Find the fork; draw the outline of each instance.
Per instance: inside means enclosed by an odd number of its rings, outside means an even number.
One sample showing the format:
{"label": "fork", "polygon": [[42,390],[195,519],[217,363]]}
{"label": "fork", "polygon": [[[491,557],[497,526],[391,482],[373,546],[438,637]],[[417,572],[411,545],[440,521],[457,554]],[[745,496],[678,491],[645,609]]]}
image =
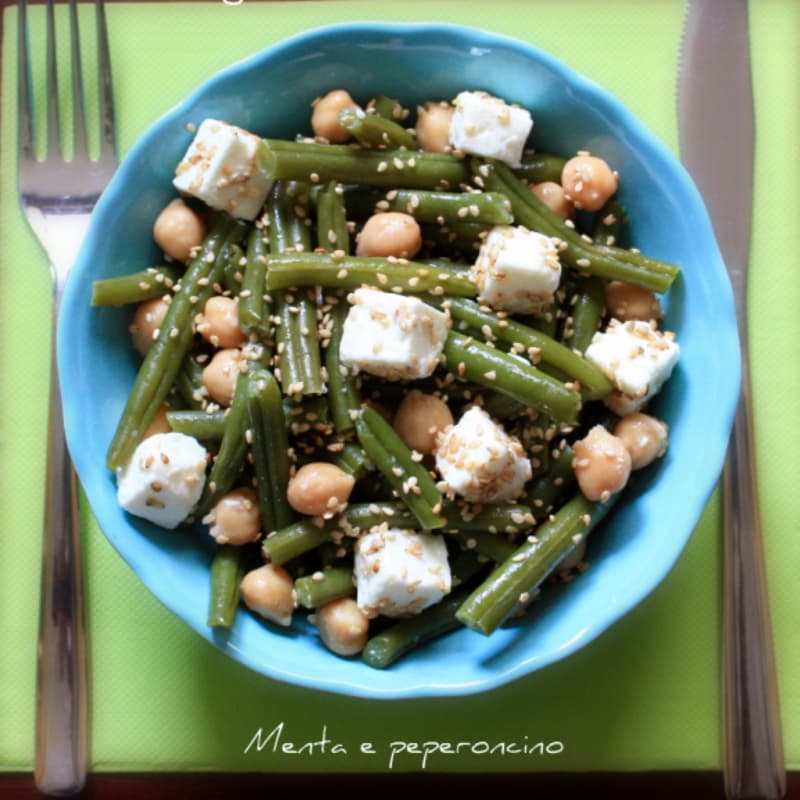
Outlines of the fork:
{"label": "fork", "polygon": [[26,0],[18,0],[18,190],[23,213],[50,260],[53,292],[49,417],[39,633],[37,656],[36,738],[34,776],[37,788],[44,794],[67,795],[79,792],[86,780],[88,744],[88,680],[80,531],[77,500],[77,481],[65,443],[55,344],[56,323],[66,280],[86,231],[93,208],[116,168],[115,126],[107,30],[102,0],[95,0],[99,75],[100,151],[97,160],[89,157],[76,0],[69,0],[74,156],[69,162],[64,158],[60,132],[60,115],[56,60],[55,8],[53,0],[47,0],[46,109],[46,155],[37,159]]}

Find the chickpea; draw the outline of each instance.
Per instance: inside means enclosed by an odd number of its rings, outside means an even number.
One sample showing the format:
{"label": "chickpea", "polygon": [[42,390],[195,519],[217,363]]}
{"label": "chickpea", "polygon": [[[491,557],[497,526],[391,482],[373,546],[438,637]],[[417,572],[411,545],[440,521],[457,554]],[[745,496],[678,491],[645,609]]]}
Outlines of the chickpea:
{"label": "chickpea", "polygon": [[289,573],[281,566],[269,563],[248,572],[244,577],[240,585],[241,595],[247,607],[264,618],[283,626],[288,627],[291,623],[293,612],[296,606],[296,597],[293,580]]}
{"label": "chickpea", "polygon": [[256,492],[250,488],[242,487],[230,491],[223,495],[203,519],[203,523],[210,525],[209,532],[218,544],[242,545],[257,540],[261,533],[261,519]]}
{"label": "chickpea", "polygon": [[206,227],[200,216],[180,199],[173,199],[161,212],[154,223],[153,236],[158,245],[166,254],[179,261],[189,261],[193,249],[201,244],[206,234]]}
{"label": "chickpea", "polygon": [[346,656],[354,655],[362,651],[368,639],[369,623],[369,618],[358,606],[355,599],[350,596],[327,602],[316,611],[315,620],[322,641],[328,649],[339,655]]}
{"label": "chickpea", "polygon": [[450,142],[450,126],[454,111],[454,107],[450,103],[443,102],[427,102],[418,111],[416,127],[416,134],[417,142],[421,150],[436,152],[448,152],[452,150]]}
{"label": "chickpea", "polygon": [[398,408],[394,421],[394,428],[397,434],[409,448],[425,455],[433,454],[436,448],[436,442],[438,434],[454,423],[453,415],[445,402],[436,396],[424,394],[418,390],[411,390],[406,395]]}
{"label": "chickpea", "polygon": [[217,351],[203,370],[202,377],[203,383],[212,400],[222,406],[230,406],[242,361],[242,352],[236,348],[228,348]]}
{"label": "chickpea", "polygon": [[343,142],[350,138],[351,133],[340,124],[338,116],[339,112],[348,108],[360,108],[346,90],[333,90],[314,102],[311,120],[311,125],[315,135],[325,138],[330,142]]}
{"label": "chickpea", "polygon": [[562,170],[562,178],[561,183],[564,189],[565,197],[573,203],[576,208],[591,211],[598,211],[610,197],[616,192],[618,185],[617,175],[604,160],[584,152],[568,160]]}
{"label": "chickpea", "polygon": [[152,298],[139,304],[134,314],[133,322],[129,328],[135,349],[143,356],[147,353],[155,339],[162,324],[168,308],[168,303],[160,298]]}
{"label": "chickpea", "polygon": [[155,416],[142,437],[143,440],[153,435],[160,433],[168,433],[172,430],[167,419],[166,414],[169,408],[166,404],[162,404]]}
{"label": "chickpea", "polygon": [[400,212],[381,212],[370,217],[366,222],[359,236],[356,251],[358,256],[376,256],[383,257],[394,256],[400,258],[412,258],[421,250],[422,240],[420,226],[411,215]]}
{"label": "chickpea", "polygon": [[575,443],[573,466],[579,486],[584,496],[593,501],[605,501],[613,494],[618,492],[626,485],[631,469],[631,457],[622,440],[608,432],[602,425],[596,425],[590,430],[585,438]]}
{"label": "chickpea", "polygon": [[574,214],[574,208],[572,202],[566,198],[563,187],[558,183],[550,181],[545,181],[533,185],[531,189],[536,196],[547,206],[564,220],[571,218]]}
{"label": "chickpea", "polygon": [[210,298],[205,304],[202,321],[198,324],[197,329],[203,337],[215,347],[222,348],[232,348],[237,347],[246,341],[246,334],[239,328],[238,303],[236,299],[219,295]]}
{"label": "chickpea", "polygon": [[329,512],[341,511],[346,505],[355,482],[353,476],[348,474],[332,463],[324,462],[312,462],[301,467],[290,480],[287,489],[287,498],[290,505],[299,513],[311,516],[319,516]]}
{"label": "chickpea", "polygon": [[668,427],[664,422],[644,413],[638,412],[627,415],[618,422],[614,430],[614,435],[621,439],[631,456],[631,469],[636,470],[644,467],[663,455],[667,451]]}
{"label": "chickpea", "polygon": [[648,290],[619,281],[612,281],[607,284],[605,292],[605,304],[608,311],[612,316],[622,321],[635,320],[649,321],[662,319],[663,313],[660,303],[653,292]]}

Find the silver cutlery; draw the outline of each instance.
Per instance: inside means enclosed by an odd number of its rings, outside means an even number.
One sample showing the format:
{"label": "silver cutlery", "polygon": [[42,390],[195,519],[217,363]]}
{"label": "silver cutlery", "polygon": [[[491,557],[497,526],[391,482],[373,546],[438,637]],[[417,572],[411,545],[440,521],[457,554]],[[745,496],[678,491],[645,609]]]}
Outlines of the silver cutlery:
{"label": "silver cutlery", "polygon": [[739,335],[742,346],[742,391],[734,423],[722,483],[724,541],[723,696],[724,778],[727,797],[772,800],[785,795],[785,775],[777,685],[772,642],[756,476],[747,339],[746,291],[752,212],[754,145],[754,114],[749,49],[747,0],[689,0],[678,83],[678,110],[681,156],[706,202],[734,291]]}
{"label": "silver cutlery", "polygon": [[34,776],[37,788],[45,794],[66,795],[79,792],[86,780],[88,744],[88,679],[77,483],[65,442],[55,346],[55,327],[64,286],[87,228],[91,212],[116,168],[115,127],[108,43],[103,1],[95,1],[99,74],[100,122],[100,155],[95,159],[89,157],[76,0],[68,0],[74,152],[69,162],[63,157],[56,69],[56,13],[53,0],[46,2],[47,26],[46,153],[41,160],[37,157],[26,0],[18,0],[18,192],[24,214],[50,261],[53,288],[52,345],[40,617],[37,663],[36,733]]}

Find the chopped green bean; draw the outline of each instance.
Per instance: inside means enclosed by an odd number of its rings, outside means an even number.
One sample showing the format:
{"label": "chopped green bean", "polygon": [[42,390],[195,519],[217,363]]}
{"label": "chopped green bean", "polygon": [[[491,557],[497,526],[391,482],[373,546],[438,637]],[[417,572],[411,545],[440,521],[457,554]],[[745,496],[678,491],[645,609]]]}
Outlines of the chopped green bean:
{"label": "chopped green bean", "polygon": [[563,167],[567,159],[558,155],[539,153],[532,150],[523,151],[521,166],[513,170],[515,175],[530,184],[545,182],[554,182],[560,184]]}
{"label": "chopped green bean", "polygon": [[172,430],[195,438],[201,441],[213,441],[222,439],[226,425],[226,413],[222,411],[210,412],[203,410],[178,410],[166,412],[167,420]]}
{"label": "chopped green bean", "polygon": [[325,353],[325,363],[328,380],[328,401],[336,430],[340,435],[352,430],[361,405],[361,395],[350,369],[341,363],[339,352],[345,319],[348,313],[347,302],[340,302],[331,311],[332,324],[331,333]]}
{"label": "chopped green bean", "polygon": [[244,573],[244,551],[242,547],[230,545],[219,545],[211,564],[210,579],[210,593],[207,624],[211,627],[230,627],[233,622],[239,599],[241,581]]}
{"label": "chopped green bean", "polygon": [[294,586],[298,604],[306,609],[315,609],[326,603],[340,598],[354,595],[356,590],[353,578],[353,571],[351,566],[345,567],[334,567],[313,573],[296,579]]}
{"label": "chopped green bean", "polygon": [[397,121],[375,114],[369,114],[357,108],[346,108],[339,112],[338,118],[341,125],[353,135],[356,140],[367,147],[402,148],[409,150],[418,150],[415,136],[400,125]]}
{"label": "chopped green bean", "polygon": [[266,359],[271,355],[271,347],[272,325],[270,321],[271,305],[266,298],[266,278],[268,242],[263,229],[257,224],[252,228],[248,241],[246,261],[242,290],[239,295],[238,313],[240,326],[245,333],[256,338],[263,345],[268,348]]}
{"label": "chopped green bean", "polygon": [[318,193],[316,200],[318,248],[327,252],[340,251],[346,254],[350,252],[350,241],[345,204],[343,197],[343,188],[333,180],[327,187]]}
{"label": "chopped green bean", "polygon": [[91,306],[104,306],[108,305],[119,306],[138,303],[168,294],[184,272],[185,268],[176,266],[158,266],[121,276],[93,281]]}

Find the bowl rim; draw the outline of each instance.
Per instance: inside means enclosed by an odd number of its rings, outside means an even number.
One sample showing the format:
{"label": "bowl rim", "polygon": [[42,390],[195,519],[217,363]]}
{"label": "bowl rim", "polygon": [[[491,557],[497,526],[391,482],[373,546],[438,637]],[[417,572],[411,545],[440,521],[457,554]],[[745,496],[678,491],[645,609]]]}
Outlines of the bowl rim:
{"label": "bowl rim", "polygon": [[323,25],[300,31],[237,61],[205,78],[189,95],[155,119],[134,142],[96,206],[89,229],[63,296],[58,324],[57,351],[67,439],[75,468],[82,481],[90,485],[99,468],[79,444],[76,422],[81,410],[70,401],[69,366],[74,360],[70,352],[72,333],[67,326],[78,301],[76,286],[80,269],[101,233],[97,221],[125,187],[133,164],[159,137],[164,126],[181,118],[207,94],[220,84],[272,60],[279,59],[297,49],[344,34],[377,36],[383,40],[389,36],[440,35],[450,40],[469,41],[473,47],[502,48],[538,62],[581,93],[589,93],[603,114],[613,116],[649,154],[671,167],[712,252],[713,260],[722,271],[720,303],[730,308],[734,322],[727,348],[738,357],[731,360],[731,385],[737,388],[719,413],[719,436],[714,436],[705,460],[718,466],[697,495],[695,522],[670,559],[663,559],[651,583],[628,603],[608,614],[594,629],[565,643],[557,652],[534,659],[523,659],[508,669],[489,672],[481,679],[466,683],[411,684],[394,688],[377,687],[334,676],[322,680],[266,663],[231,645],[223,646],[209,628],[202,629],[190,622],[168,593],[159,590],[155,580],[147,580],[135,548],[126,547],[124,539],[104,523],[103,509],[92,506],[102,532],[158,602],[180,617],[192,630],[248,668],[267,677],[310,689],[372,699],[408,699],[467,695],[492,690],[559,661],[588,644],[642,602],[671,571],[686,546],[713,491],[722,467],[739,395],[741,369],[732,290],[704,202],[691,177],[673,153],[612,92],[538,46],[506,35],[455,23],[361,21]]}

